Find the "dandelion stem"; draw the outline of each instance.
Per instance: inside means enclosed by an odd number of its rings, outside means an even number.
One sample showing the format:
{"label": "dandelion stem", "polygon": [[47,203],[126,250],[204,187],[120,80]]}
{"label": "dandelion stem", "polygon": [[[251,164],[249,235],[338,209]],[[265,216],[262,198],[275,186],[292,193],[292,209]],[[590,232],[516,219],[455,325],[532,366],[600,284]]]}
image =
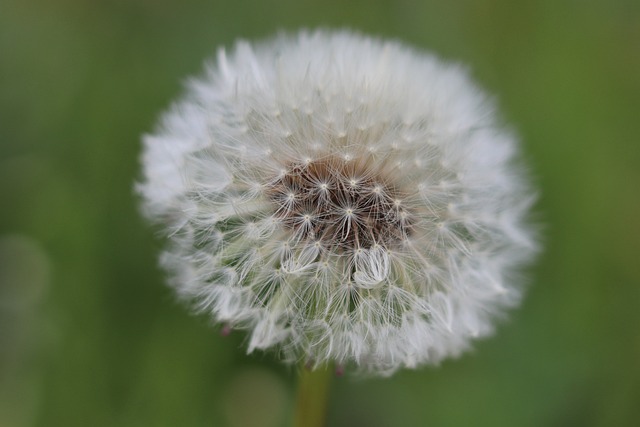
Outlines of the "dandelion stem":
{"label": "dandelion stem", "polygon": [[299,370],[299,379],[294,418],[294,427],[320,427],[324,426],[328,399],[330,382],[332,375],[332,370],[328,367],[324,366],[313,370],[303,367]]}

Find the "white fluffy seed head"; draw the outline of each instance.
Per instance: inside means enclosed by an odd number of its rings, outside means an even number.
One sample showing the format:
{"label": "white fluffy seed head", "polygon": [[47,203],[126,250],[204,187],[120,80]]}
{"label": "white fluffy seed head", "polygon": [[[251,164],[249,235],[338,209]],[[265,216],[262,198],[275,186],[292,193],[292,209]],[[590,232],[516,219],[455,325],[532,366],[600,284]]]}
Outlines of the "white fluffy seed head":
{"label": "white fluffy seed head", "polygon": [[241,41],[230,53],[220,49],[216,62],[200,78],[192,80],[183,99],[164,115],[155,134],[144,137],[143,178],[138,187],[147,217],[164,226],[171,242],[161,259],[178,293],[221,323],[250,331],[249,350],[275,348],[287,362],[352,364],[371,373],[384,374],[457,355],[468,347],[470,339],[492,333],[492,317],[519,300],[520,292],[513,273],[536,252],[532,232],[523,222],[533,198],[520,167],[513,162],[518,147],[513,136],[497,126],[491,104],[461,69],[401,45],[344,32],[315,32],[280,37],[255,46]]}

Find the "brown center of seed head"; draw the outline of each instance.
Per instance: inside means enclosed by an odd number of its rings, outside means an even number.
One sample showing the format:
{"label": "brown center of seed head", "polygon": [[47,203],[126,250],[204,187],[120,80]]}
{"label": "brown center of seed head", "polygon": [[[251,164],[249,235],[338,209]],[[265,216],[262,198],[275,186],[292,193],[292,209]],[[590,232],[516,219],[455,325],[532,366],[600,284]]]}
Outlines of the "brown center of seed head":
{"label": "brown center of seed head", "polygon": [[268,188],[267,195],[276,206],[276,215],[287,229],[292,230],[299,239],[316,240],[327,246],[347,249],[362,248],[367,249],[377,245],[388,247],[397,244],[410,232],[411,224],[410,216],[403,204],[403,195],[395,188],[390,185],[389,180],[381,172],[370,169],[366,161],[346,160],[336,157],[327,157],[317,160],[290,163],[280,177],[276,179]]}

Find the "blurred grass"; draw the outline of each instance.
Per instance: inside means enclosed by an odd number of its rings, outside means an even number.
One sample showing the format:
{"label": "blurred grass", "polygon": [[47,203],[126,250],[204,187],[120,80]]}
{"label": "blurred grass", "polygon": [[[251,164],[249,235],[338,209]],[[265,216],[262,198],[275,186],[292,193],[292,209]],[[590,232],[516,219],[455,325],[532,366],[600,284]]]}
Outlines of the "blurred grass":
{"label": "blurred grass", "polygon": [[634,426],[640,418],[640,262],[640,197],[640,147],[640,4],[636,1],[466,1],[456,2],[382,1],[251,1],[217,2],[201,0],[161,1],[4,0],[0,5],[0,401],[0,426],[218,426],[285,425],[292,401],[293,375],[267,355],[244,356],[242,333],[222,340],[204,318],[192,318],[174,300],[155,264],[160,243],[139,216],[131,185],[138,175],[139,135],[151,129],[158,114],[180,93],[182,79],[199,71],[203,60],[238,37],[260,38],[283,28],[344,26],[405,41],[468,65],[479,82],[498,96],[505,118],[522,136],[526,156],[541,190],[540,215],[545,227],[545,251],[534,270],[527,299],[493,339],[477,343],[477,351],[435,369],[402,372],[387,380],[335,380],[329,419],[331,426]]}

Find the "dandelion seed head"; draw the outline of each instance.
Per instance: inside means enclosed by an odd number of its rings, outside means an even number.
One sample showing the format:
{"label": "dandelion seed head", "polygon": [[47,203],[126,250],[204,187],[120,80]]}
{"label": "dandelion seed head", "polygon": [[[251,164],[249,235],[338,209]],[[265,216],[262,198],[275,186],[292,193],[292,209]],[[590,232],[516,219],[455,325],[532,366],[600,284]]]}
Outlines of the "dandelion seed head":
{"label": "dandelion seed head", "polygon": [[329,362],[383,375],[402,368],[433,364],[467,349],[472,339],[491,334],[495,316],[519,301],[521,288],[515,274],[536,250],[535,238],[525,220],[533,198],[517,158],[517,140],[495,122],[492,104],[459,67],[398,44],[345,32],[316,31],[281,37],[259,44],[240,42],[229,53],[220,49],[216,63],[208,66],[203,76],[192,80],[184,97],[165,113],[155,133],[144,137],[143,177],[138,186],[146,216],[164,227],[169,241],[161,260],[177,293],[230,330],[248,330],[248,351],[273,349],[287,362],[303,361],[316,366]]}

